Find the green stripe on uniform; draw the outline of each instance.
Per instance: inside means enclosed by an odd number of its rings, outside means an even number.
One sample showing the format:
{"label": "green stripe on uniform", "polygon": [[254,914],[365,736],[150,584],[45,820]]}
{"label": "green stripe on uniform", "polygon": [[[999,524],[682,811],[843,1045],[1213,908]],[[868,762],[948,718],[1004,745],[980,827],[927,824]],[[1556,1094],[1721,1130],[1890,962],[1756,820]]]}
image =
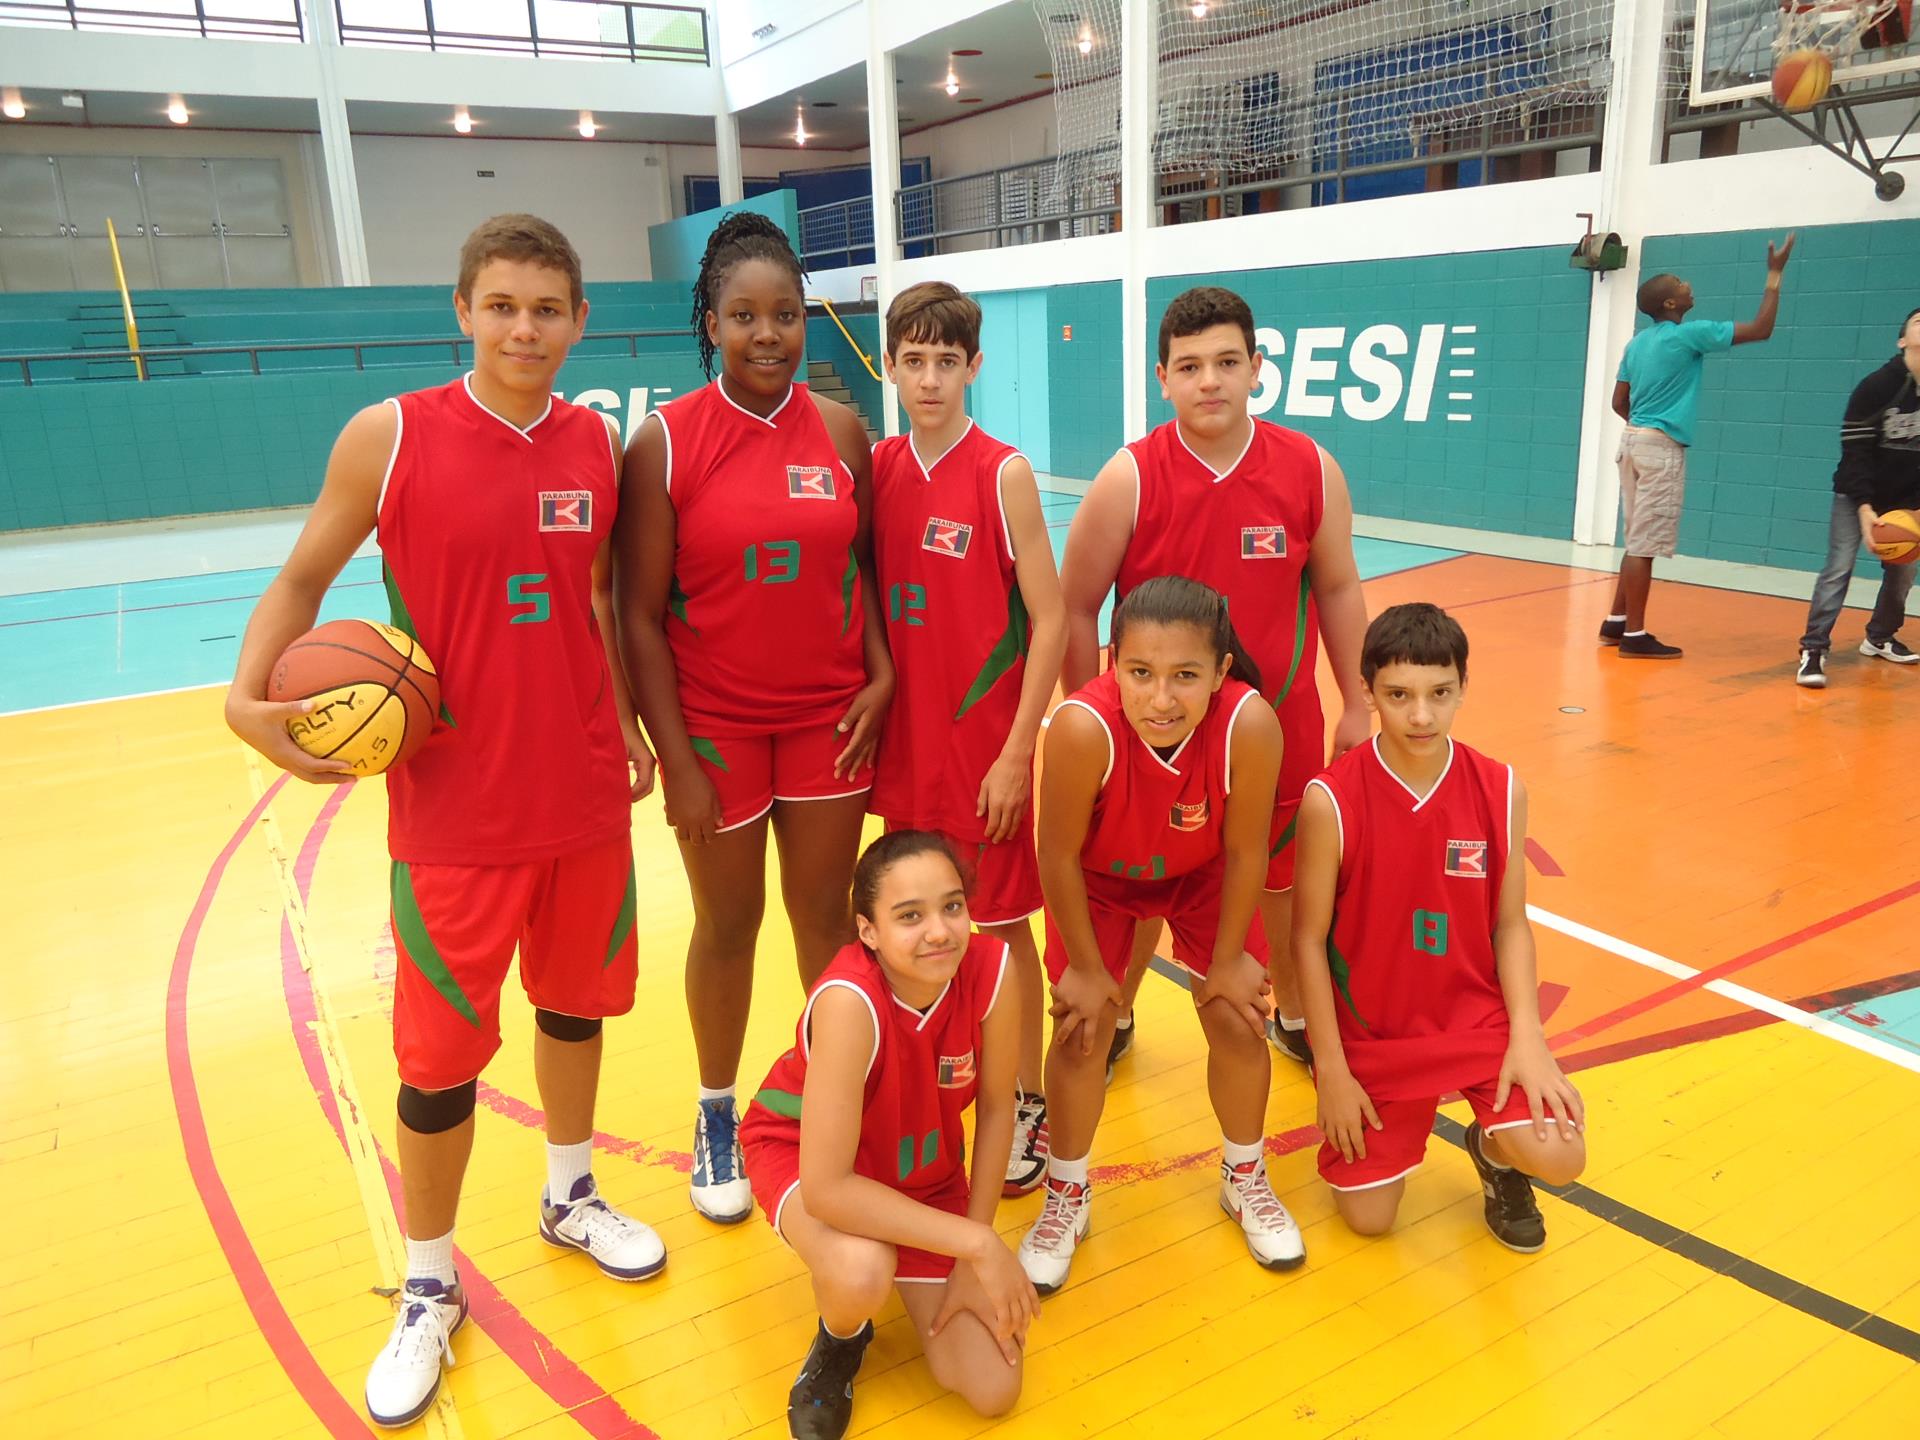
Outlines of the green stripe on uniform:
{"label": "green stripe on uniform", "polygon": [[854,593],[859,574],[857,560],[854,548],[850,545],[848,549],[848,557],[847,566],[842,578],[843,616],[841,635],[846,635],[850,629],[854,611]]}
{"label": "green stripe on uniform", "polygon": [[1292,688],[1300,667],[1307,627],[1308,604],[1310,597],[1310,576],[1303,566],[1296,608],[1296,622],[1292,657],[1285,680],[1272,702],[1276,708],[1286,699]]}
{"label": "green stripe on uniform", "polygon": [[[408,606],[400,590],[397,579],[389,563],[383,557],[382,564],[382,575],[390,609],[390,623],[405,634],[419,647],[420,639]],[[457,728],[443,698],[439,713],[439,720],[450,727]]]}
{"label": "green stripe on uniform", "polygon": [[603,962],[603,969],[611,964],[634,929],[637,915],[637,880],[630,861],[629,873],[621,906],[615,920]]}
{"label": "green stripe on uniform", "polygon": [[1272,846],[1269,853],[1271,859],[1279,856],[1292,842],[1295,836],[1299,820],[1299,812],[1297,809]]}
{"label": "green stripe on uniform", "polygon": [[802,1110],[802,1095],[773,1088],[761,1088],[754,1097],[755,1102],[772,1113],[790,1119],[800,1119]]}
{"label": "green stripe on uniform", "polygon": [[417,901],[408,864],[396,860],[391,867],[392,918],[396,938],[407,959],[435,988],[455,1011],[476,1028],[480,1028],[480,1019],[438,950],[427,929]]}
{"label": "green stripe on uniform", "polygon": [[724,773],[731,772],[715,742],[705,737],[689,736],[690,744],[696,755]]}
{"label": "green stripe on uniform", "polygon": [[1353,998],[1351,990],[1351,968],[1332,938],[1330,925],[1326,945],[1330,974],[1341,996],[1345,1001],[1349,1010],[1362,1028],[1370,1030],[1371,1026],[1359,1012]]}
{"label": "green stripe on uniform", "polygon": [[971,685],[954,716],[956,721],[990,692],[993,688],[1028,652],[1030,636],[1030,620],[1021,591],[1016,586],[1009,591],[1007,625]]}

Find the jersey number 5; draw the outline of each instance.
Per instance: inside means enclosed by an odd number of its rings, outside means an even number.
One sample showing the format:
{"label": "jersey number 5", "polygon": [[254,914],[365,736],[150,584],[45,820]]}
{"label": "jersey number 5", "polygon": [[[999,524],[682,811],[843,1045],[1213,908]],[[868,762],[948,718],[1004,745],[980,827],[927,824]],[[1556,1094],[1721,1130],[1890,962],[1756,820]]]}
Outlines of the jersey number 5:
{"label": "jersey number 5", "polygon": [[551,603],[549,593],[532,588],[545,582],[549,577],[543,573],[509,575],[507,582],[507,595],[510,608],[521,611],[510,618],[509,624],[541,623],[550,619]]}
{"label": "jersey number 5", "polygon": [[794,540],[774,540],[746,546],[743,555],[744,580],[766,584],[788,583],[797,580],[800,566],[800,544]]}

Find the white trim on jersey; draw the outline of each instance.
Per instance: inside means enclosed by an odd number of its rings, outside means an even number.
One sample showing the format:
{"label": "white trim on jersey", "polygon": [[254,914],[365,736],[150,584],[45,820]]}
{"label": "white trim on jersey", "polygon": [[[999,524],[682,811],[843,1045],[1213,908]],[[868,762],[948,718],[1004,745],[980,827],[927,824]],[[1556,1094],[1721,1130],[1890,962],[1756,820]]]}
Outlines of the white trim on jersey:
{"label": "white trim on jersey", "polygon": [[744,415],[771,428],[776,428],[775,419],[792,399],[795,387],[790,381],[788,392],[767,416],[759,415],[747,409],[729,396],[721,379],[716,379],[710,383],[718,392],[722,400]]}
{"label": "white trim on jersey", "polygon": [[1016,449],[1003,458],[995,473],[995,495],[1002,527],[1002,532],[1009,560],[1017,562],[1017,556],[1005,506],[1004,493],[1004,474],[1007,466],[1015,459],[1026,459]]}
{"label": "white trim on jersey", "polygon": [[1388,775],[1415,801],[1411,811],[1416,813],[1437,794],[1445,782],[1455,758],[1455,745],[1449,735],[1447,761],[1439,776],[1424,797],[1415,791],[1386,763],[1379,750],[1379,735],[1375,734],[1371,743],[1375,758]]}
{"label": "white trim on jersey", "polygon": [[983,1021],[992,1014],[1003,984],[1010,955],[1010,945],[1002,941],[1002,951],[994,985],[989,997],[988,1003],[982,1014]]}
{"label": "white trim on jersey", "polygon": [[404,432],[404,411],[398,397],[390,397],[384,402],[393,406],[395,417],[395,434],[392,448],[383,475],[376,504],[376,535],[378,531],[379,516],[383,511],[388,491],[400,451]]}
{"label": "white trim on jersey", "polygon": [[623,453],[619,423],[611,414],[601,412],[608,431],[613,472],[613,483],[616,497],[619,489],[623,459]]}
{"label": "white trim on jersey", "polygon": [[926,482],[931,483],[932,479],[931,471],[935,468],[963,442],[974,428],[975,422],[969,416],[967,426],[960,434],[930,465],[923,460],[910,434],[907,438],[907,446]]}
{"label": "white trim on jersey", "polygon": [[1129,529],[1129,537],[1137,532],[1143,482],[1141,469],[1138,459],[1130,446],[1123,446],[1119,453],[1124,454],[1132,465],[1135,473],[1135,495],[1133,505],[1133,514]]}
{"label": "white trim on jersey", "polygon": [[1225,794],[1230,797],[1232,786],[1232,738],[1233,728],[1241,711],[1248,701],[1257,698],[1257,692],[1249,688],[1236,704],[1228,720],[1223,747],[1224,754]]}
{"label": "white trim on jersey", "polygon": [[1248,415],[1249,426],[1246,441],[1232,463],[1223,471],[1216,471],[1213,466],[1197,454],[1186,441],[1177,421],[1173,422],[1176,439],[1187,452],[1213,476],[1213,483],[1218,483],[1233,474],[1250,450],[1257,434],[1258,422],[1255,417]]}
{"label": "white trim on jersey", "polygon": [[[1357,1193],[1390,1185],[1399,1182],[1421,1168],[1424,1160],[1416,1162],[1404,1170],[1386,1178],[1357,1185],[1347,1186],[1338,1185],[1328,1180],[1329,1188],[1345,1193]],[[1518,1123],[1532,1123],[1528,1120]]]}
{"label": "white trim on jersey", "polygon": [[1100,782],[1103,789],[1111,775],[1116,757],[1116,751],[1113,736],[1104,718],[1091,706],[1081,700],[1071,698],[1063,701],[1060,708],[1071,705],[1081,708],[1091,715],[1100,726],[1107,739],[1109,752],[1109,757]]}
{"label": "white trim on jersey", "polygon": [[658,420],[663,437],[666,443],[666,454],[663,475],[663,483],[666,493],[671,497],[672,484],[673,450],[670,427],[662,410],[656,409],[643,419],[642,424],[649,420]]}
{"label": "white trim on jersey", "polygon": [[474,372],[468,371],[462,380],[463,389],[476,408],[497,421],[517,436],[531,444],[533,432],[552,412],[554,402],[551,393],[547,397],[547,403],[541,414],[523,430],[479,401],[473,392],[471,382]]}
{"label": "white trim on jersey", "polygon": [[801,1020],[802,1057],[810,1063],[811,1054],[810,1031],[811,1013],[815,1002],[825,989],[838,987],[848,989],[859,997],[868,1010],[874,1025],[873,1045],[865,1067],[864,1077],[869,1077],[877,1058],[880,1041],[880,1021],[872,1000],[862,988],[842,976],[824,980],[808,997]]}
{"label": "white trim on jersey", "polygon": [[889,993],[897,1006],[918,1018],[915,1027],[916,1032],[922,1031],[938,1011],[953,986],[951,976],[934,1000],[923,1011],[909,1004],[890,989]]}
{"label": "white trim on jersey", "polygon": [[1337,859],[1338,863],[1343,863],[1345,848],[1344,817],[1337,796],[1329,784],[1321,777],[1316,777],[1308,782],[1307,789],[1311,789],[1317,786],[1326,794],[1333,807],[1337,831],[1338,854]]}
{"label": "white trim on jersey", "polygon": [[1320,473],[1322,514],[1322,521],[1324,522],[1327,500],[1327,487],[1326,464],[1330,457],[1323,447],[1316,444],[1316,452]]}
{"label": "white trim on jersey", "polygon": [[1130,732],[1157,764],[1170,773],[1177,775],[1181,774],[1174,762],[1178,761],[1192,739],[1197,730],[1189,732],[1175,749],[1170,757],[1162,758],[1154,747],[1143,739],[1130,725]]}
{"label": "white trim on jersey", "polygon": [[[1515,781],[1513,767],[1509,764],[1505,766],[1507,778],[1506,816],[1504,847],[1501,859],[1503,866],[1510,862],[1513,850],[1513,812]],[[1524,835],[1522,839],[1523,860],[1524,865]]]}

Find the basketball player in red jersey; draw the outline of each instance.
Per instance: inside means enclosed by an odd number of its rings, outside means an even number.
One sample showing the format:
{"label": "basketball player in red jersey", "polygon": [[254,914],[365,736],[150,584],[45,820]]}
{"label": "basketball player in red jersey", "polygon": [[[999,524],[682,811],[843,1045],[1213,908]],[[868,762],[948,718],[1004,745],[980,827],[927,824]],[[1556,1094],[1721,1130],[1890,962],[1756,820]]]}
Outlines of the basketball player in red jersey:
{"label": "basketball player in red jersey", "polygon": [[445,386],[401,396],[357,413],[336,442],[321,493],[287,563],[263,595],[248,626],[225,712],[233,730],[281,768],[316,783],[348,780],[344,765],[309,758],[287,739],[285,721],[304,707],[264,701],[268,672],[287,643],[311,627],[328,585],[376,527],[394,623],[419,641],[441,674],[443,715],[424,748],[387,778],[394,937],[398,954],[393,1020],[400,1075],[397,1138],[405,1204],[407,1271],[394,1327],[366,1380],[368,1414],[383,1426],[410,1424],[432,1404],[468,1306],[454,1269],[452,1230],[473,1136],[477,1077],[499,1046],[499,995],[515,950],[535,1013],[534,1066],[547,1128],[548,1179],[538,1229],[549,1245],[586,1251],[613,1279],[638,1280],[659,1273],[666,1255],[655,1233],[602,1201],[589,1167],[604,1018],[631,1009],[637,972],[629,804],[652,789],[654,759],[640,736],[613,640],[607,545],[618,501],[619,444],[605,416],[554,399],[551,384],[588,318],[577,254],[557,229],[530,215],[498,215],[475,230],[462,249],[454,310],[476,349],[473,372]]}
{"label": "basketball player in red jersey", "polygon": [[1430,604],[1403,604],[1382,612],[1367,631],[1360,665],[1380,734],[1346,753],[1311,783],[1302,805],[1293,949],[1309,1022],[1323,1142],[1318,1161],[1346,1223],[1360,1234],[1382,1234],[1392,1225],[1408,1174],[1420,1165],[1440,1097],[1459,1090],[1474,1111],[1465,1144],[1483,1185],[1486,1223],[1501,1244],[1528,1253],[1545,1245],[1545,1227],[1527,1176],[1560,1186],[1577,1178],[1585,1164],[1584,1103],[1548,1050],[1538,1009],[1536,958],[1525,901],[1526,793],[1509,768],[1453,740],[1449,735],[1466,687],[1468,643],[1458,623]]}
{"label": "basketball player in red jersey", "polygon": [[1005,1179],[1006,1194],[1026,1194],[1044,1179],[1047,1136],[1043,1078],[1043,989],[1039,957],[1028,920],[1043,907],[1029,805],[1036,738],[1056,682],[1064,648],[1064,615],[1053,553],[1031,465],[1016,449],[988,435],[965,413],[965,391],[980,369],[980,307],[944,282],[923,282],[899,293],[887,311],[885,362],[911,422],[911,435],[882,440],[874,449],[874,547],[897,683],[868,808],[893,827],[940,832],[963,862],[973,919],[990,937],[1007,942],[1020,1010],[1021,1055],[1016,1123]]}
{"label": "basketball player in red jersey", "polygon": [[1209,1045],[1208,1090],[1224,1135],[1219,1204],[1240,1224],[1250,1253],[1266,1269],[1293,1269],[1306,1256],[1298,1227],[1271,1189],[1264,1162],[1264,1124],[1271,1064],[1263,1034],[1268,993],[1267,946],[1256,915],[1282,744],[1280,723],[1261,698],[1258,670],[1242,654],[1223,597],[1193,579],[1167,575],[1136,586],[1113,614],[1114,665],[1059,705],[1051,720],[1041,783],[1038,848],[1047,901],[1046,969],[1053,983],[1054,1040],[1046,1061],[1051,1145],[1044,1209],[1020,1245],[1020,1261],[1042,1295],[1064,1285],[1077,1243],[1088,1233],[1090,1210],[1089,1152],[1104,1100],[1103,1075],[1137,923],[1166,921],[1172,928],[1174,959],[1192,975],[1191,993]]}
{"label": "basketball player in red jersey", "polygon": [[[851,1419],[853,1379],[874,1332],[872,1320],[895,1287],[920,1338],[936,1381],[988,1417],[1006,1413],[1019,1397],[1025,1336],[1039,1305],[1034,1289],[992,1225],[1001,1184],[999,1162],[1012,1136],[1018,1015],[1005,942],[973,931],[958,863],[940,836],[898,829],[869,845],[854,874],[852,907],[860,939],[839,951],[812,989],[798,1024],[795,1045],[774,1064],[741,1126],[747,1168],[762,1211],[809,1268],[821,1324],[788,1400],[789,1433],[801,1440],[840,1440]],[[970,1185],[962,1116],[976,1098],[976,1144]]]}
{"label": "basketball player in red jersey", "polygon": [[751,1213],[752,1195],[742,1167],[734,1090],[753,988],[754,954],[764,908],[765,851],[769,827],[779,848],[782,890],[803,984],[811,985],[853,933],[846,900],[871,782],[871,758],[893,689],[869,541],[870,451],[864,428],[850,409],[793,381],[805,348],[801,266],[784,233],[767,217],[741,211],[724,217],[710,236],[693,293],[703,368],[723,360],[720,378],[648,415],[629,446],[623,477],[625,503],[614,540],[621,638],[642,717],[661,757],[666,815],[679,840],[695,907],[685,982],[701,1076],[690,1200],[711,1221],[736,1224]]}
{"label": "basketball player in red jersey", "polygon": [[[1074,515],[1061,574],[1069,625],[1063,684],[1070,691],[1089,682],[1099,666],[1097,615],[1110,590],[1119,599],[1152,575],[1181,574],[1204,582],[1228,598],[1236,625],[1265,681],[1264,695],[1280,716],[1285,743],[1260,913],[1270,938],[1289,934],[1295,818],[1305,784],[1325,762],[1325,734],[1315,670],[1319,639],[1324,637],[1344,706],[1333,735],[1336,756],[1366,737],[1368,725],[1357,664],[1366,611],[1352,548],[1352,511],[1344,474],[1329,454],[1308,437],[1250,416],[1247,403],[1260,369],[1251,309],[1232,291],[1210,286],[1191,289],[1174,298],[1160,322],[1157,377],[1177,416],[1122,450],[1105,465]],[[1274,1020],[1267,1032],[1275,1048],[1301,1062],[1310,1059],[1290,966],[1274,968]],[[1131,1006],[1159,931],[1147,926],[1138,938],[1126,988],[1126,1022],[1116,1032],[1114,1060],[1131,1047]]]}

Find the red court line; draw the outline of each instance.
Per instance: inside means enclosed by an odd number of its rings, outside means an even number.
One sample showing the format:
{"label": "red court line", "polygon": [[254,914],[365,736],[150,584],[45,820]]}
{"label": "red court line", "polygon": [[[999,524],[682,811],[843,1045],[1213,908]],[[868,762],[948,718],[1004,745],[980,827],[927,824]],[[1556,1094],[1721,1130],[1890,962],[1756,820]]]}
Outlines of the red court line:
{"label": "red court line", "polygon": [[178,942],[167,988],[166,1049],[170,1084],[189,1170],[219,1245],[260,1331],[297,1392],[333,1437],[371,1436],[372,1432],[320,1368],[278,1298],[225,1187],[215,1163],[193,1073],[187,1024],[188,982],[201,928],[226,870],[236,851],[289,778],[283,775],[274,781],[235,831],[210,868]]}
{"label": "red court line", "polygon": [[[456,1247],[455,1258],[471,1302],[470,1316],[521,1371],[596,1440],[659,1440],[655,1433],[626,1413],[623,1407],[515,1307],[466,1252]],[[342,1146],[346,1148],[341,1112],[328,1081],[312,1023],[317,1015],[310,979],[301,964],[288,919],[282,912],[282,981],[293,1037],[318,1100]],[[333,788],[304,839],[293,869],[302,903],[307,900],[318,855],[338,811],[357,781]],[[404,1199],[399,1169],[375,1142],[395,1215],[404,1217]]]}
{"label": "red court line", "polygon": [[1807,926],[1706,969],[1691,978],[1675,982],[1640,997],[1615,1010],[1589,1020],[1549,1040],[1551,1046],[1589,1038],[1624,1021],[1693,993],[1708,983],[1765,960],[1920,893],[1920,881],[1915,881]]}
{"label": "red court line", "polygon": [[[1537,595],[1554,593],[1612,581],[1618,578],[1611,574],[1600,574],[1587,579],[1471,600],[1451,602],[1445,608],[1449,613],[1459,609]],[[1546,564],[1551,562],[1532,562],[1522,561],[1516,563],[1531,564]]]}
{"label": "red court line", "polygon": [[1545,877],[1563,877],[1566,873],[1546,850],[1531,835],[1524,840],[1524,854],[1538,873]]}

